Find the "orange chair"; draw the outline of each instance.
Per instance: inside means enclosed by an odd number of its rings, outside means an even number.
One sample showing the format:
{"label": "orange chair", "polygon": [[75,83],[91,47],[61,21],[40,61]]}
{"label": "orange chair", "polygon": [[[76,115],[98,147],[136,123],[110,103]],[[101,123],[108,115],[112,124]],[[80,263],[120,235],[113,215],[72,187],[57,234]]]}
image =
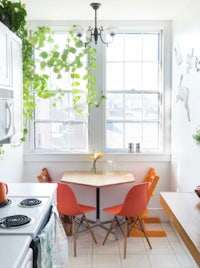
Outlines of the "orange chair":
{"label": "orange chair", "polygon": [[[78,233],[78,229],[82,223],[89,230],[93,239],[95,243],[97,243],[96,239],[87,219],[85,215],[87,213],[96,210],[96,208],[91,206],[84,205],[77,202],[77,199],[73,191],[70,186],[65,183],[60,183],[59,181],[57,189],[57,207],[58,211],[61,215],[68,216],[71,218],[73,241],[74,239],[74,256],[76,256],[76,237]],[[76,228],[75,223],[79,223],[77,227]],[[80,216],[82,217],[77,217]]]}
{"label": "orange chair", "polygon": [[41,171],[40,175],[37,177],[39,182],[42,183],[49,183],[53,182],[52,178],[51,178],[47,169],[48,168],[43,168]]}
{"label": "orange chair", "polygon": [[[162,237],[166,236],[166,232],[163,230],[148,230],[146,227],[146,223],[160,223],[160,219],[157,217],[149,217],[148,214],[148,210],[146,207],[141,216],[144,224],[144,227],[148,236],[155,237]],[[155,193],[155,189],[157,185],[160,178],[156,172],[155,169],[155,168],[150,167],[152,168],[149,168],[148,172],[144,180],[144,182],[149,182],[148,193],[148,204],[151,198]],[[143,232],[140,231],[140,230],[133,228],[132,229],[130,233],[130,236],[144,236]]]}
{"label": "orange chair", "polygon": [[[121,204],[110,207],[105,208],[103,209],[104,211],[114,215],[112,222],[103,242],[103,246],[104,245],[112,229],[115,228],[116,224],[119,226],[124,236],[124,258],[126,258],[127,238],[128,235],[129,237],[129,225],[133,225],[139,229],[143,232],[151,250],[152,247],[145,231],[143,224],[143,222],[140,215],[144,210],[146,207],[148,200],[148,183],[142,183],[140,184],[134,185],[129,191],[126,196],[124,202]],[[122,230],[120,224],[121,226],[121,220],[123,220],[124,226],[124,233]]]}
{"label": "orange chair", "polygon": [[144,182],[149,182],[148,195],[148,202],[152,196],[153,195],[155,194],[155,189],[157,185],[159,178],[159,177],[156,172],[154,168],[151,167],[148,172],[144,180]]}

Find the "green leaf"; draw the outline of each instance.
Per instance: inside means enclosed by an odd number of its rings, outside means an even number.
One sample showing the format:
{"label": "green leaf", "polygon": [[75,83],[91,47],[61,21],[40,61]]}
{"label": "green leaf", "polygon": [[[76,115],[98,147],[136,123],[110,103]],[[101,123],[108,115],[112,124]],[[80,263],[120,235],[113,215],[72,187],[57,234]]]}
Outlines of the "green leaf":
{"label": "green leaf", "polygon": [[40,53],[40,56],[44,59],[48,57],[48,53],[43,51],[43,52]]}

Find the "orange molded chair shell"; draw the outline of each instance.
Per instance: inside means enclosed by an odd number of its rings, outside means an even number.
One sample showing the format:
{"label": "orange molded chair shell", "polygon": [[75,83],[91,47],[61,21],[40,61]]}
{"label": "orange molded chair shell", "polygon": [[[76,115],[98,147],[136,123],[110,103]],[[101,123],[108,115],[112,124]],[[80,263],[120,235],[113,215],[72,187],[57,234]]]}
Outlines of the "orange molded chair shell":
{"label": "orange molded chair shell", "polygon": [[125,231],[123,232],[124,236],[124,259],[126,256],[127,236],[129,235],[128,226],[129,224],[133,225],[141,230],[144,234],[148,243],[150,248],[152,248],[143,226],[143,223],[140,216],[141,214],[144,210],[145,209],[148,202],[148,182],[144,182],[146,183],[141,183],[133,186],[128,192],[123,203],[115,206],[109,207],[102,209],[106,212],[114,215],[112,222],[103,242],[103,246],[104,245],[107,239],[109,234],[113,228],[116,222],[119,226],[119,221],[118,217],[122,217],[124,218],[125,226]]}
{"label": "orange molded chair shell", "polygon": [[75,226],[76,216],[78,216],[82,215],[82,216],[78,221],[80,227],[80,224],[85,223],[85,227],[89,230],[93,239],[95,243],[97,243],[96,239],[87,219],[85,215],[87,213],[96,210],[96,208],[95,207],[82,204],[79,204],[75,195],[73,191],[70,186],[65,183],[58,182],[57,193],[57,206],[58,212],[62,215],[68,216],[71,217],[72,221],[72,233],[74,240],[74,256],[76,256],[76,237],[78,229],[78,226],[76,230],[75,231]]}
{"label": "orange molded chair shell", "polygon": [[81,204],[79,204],[75,195],[73,191],[70,186],[64,183],[58,183],[57,194],[57,207],[58,211],[64,215],[72,216],[77,215],[79,215],[96,210],[96,208],[95,207]]}
{"label": "orange molded chair shell", "polygon": [[140,183],[142,184],[135,185],[131,188],[127,194],[123,203],[118,205],[102,209],[106,212],[120,216],[127,217],[135,217],[139,215],[146,207],[147,202],[148,184],[149,183]]}

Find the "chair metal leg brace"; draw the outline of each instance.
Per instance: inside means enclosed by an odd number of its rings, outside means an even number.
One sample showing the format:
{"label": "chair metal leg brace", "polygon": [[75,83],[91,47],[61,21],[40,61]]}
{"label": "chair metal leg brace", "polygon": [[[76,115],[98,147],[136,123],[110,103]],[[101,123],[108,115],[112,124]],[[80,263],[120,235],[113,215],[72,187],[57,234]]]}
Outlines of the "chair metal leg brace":
{"label": "chair metal leg brace", "polygon": [[[98,227],[104,229],[106,231],[108,231],[108,228],[103,225],[111,222],[110,221],[100,222],[100,221],[98,218],[97,221],[93,222],[95,221],[88,221],[92,223],[94,223],[89,227],[93,228]],[[116,242],[118,239],[118,238],[115,232],[111,231],[109,232],[112,233],[115,237]]]}
{"label": "chair metal leg brace", "polygon": [[114,224],[116,220],[116,216],[115,216],[112,221],[110,227],[107,231],[107,233],[104,240],[102,244],[104,245],[107,239],[113,228]]}
{"label": "chair metal leg brace", "polygon": [[86,223],[87,228],[88,228],[95,243],[97,244],[97,242],[93,232],[90,225],[89,224],[89,223],[86,217],[84,216],[86,215],[83,215],[83,219]]}

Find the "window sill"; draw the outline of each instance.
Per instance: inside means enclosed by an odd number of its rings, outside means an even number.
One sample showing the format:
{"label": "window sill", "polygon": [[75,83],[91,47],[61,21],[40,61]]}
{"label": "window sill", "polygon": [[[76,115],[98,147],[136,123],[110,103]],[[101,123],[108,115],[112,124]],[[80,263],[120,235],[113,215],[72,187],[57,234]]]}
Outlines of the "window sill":
{"label": "window sill", "polygon": [[[105,162],[103,161],[112,160],[118,162],[150,162],[154,161],[159,162],[169,162],[171,161],[171,157],[170,153],[127,153],[111,154],[105,153],[103,157],[104,158],[99,161]],[[75,162],[79,161],[80,162],[84,162],[91,161],[89,156],[90,155],[85,153],[85,154],[81,153],[73,154],[59,153],[61,152],[55,153],[45,153],[47,152],[43,153],[39,152],[41,153],[25,153],[24,156],[24,162],[39,162],[43,161],[48,162]]]}

